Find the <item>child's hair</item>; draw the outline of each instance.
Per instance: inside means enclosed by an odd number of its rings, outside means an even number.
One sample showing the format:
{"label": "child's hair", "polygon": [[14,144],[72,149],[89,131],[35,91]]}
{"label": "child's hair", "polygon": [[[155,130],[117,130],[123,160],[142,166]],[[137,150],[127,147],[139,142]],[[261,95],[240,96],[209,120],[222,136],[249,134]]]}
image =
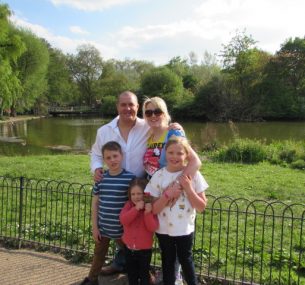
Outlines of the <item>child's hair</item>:
{"label": "child's hair", "polygon": [[168,141],[165,146],[165,150],[167,150],[169,146],[176,144],[182,145],[187,155],[189,154],[191,146],[190,145],[188,141],[185,137],[178,137],[173,135]]}
{"label": "child's hair", "polygon": [[122,155],[122,150],[120,144],[115,141],[111,141],[107,142],[107,143],[103,145],[102,150],[102,155],[104,155],[104,151],[106,150],[113,151],[119,151]]}
{"label": "child's hair", "polygon": [[148,182],[146,179],[140,178],[135,178],[132,180],[131,181],[129,185],[128,192],[128,197],[130,201],[131,199],[131,191],[133,187],[138,186],[143,190],[143,193]]}

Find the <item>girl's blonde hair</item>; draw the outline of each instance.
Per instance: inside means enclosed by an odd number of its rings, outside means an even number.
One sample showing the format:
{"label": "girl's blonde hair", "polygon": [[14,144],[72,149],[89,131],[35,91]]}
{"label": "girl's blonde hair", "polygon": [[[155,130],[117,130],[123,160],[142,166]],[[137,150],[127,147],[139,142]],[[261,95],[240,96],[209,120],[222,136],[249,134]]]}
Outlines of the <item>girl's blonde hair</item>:
{"label": "girl's blonde hair", "polygon": [[165,120],[164,123],[167,127],[171,120],[171,118],[168,111],[167,106],[165,102],[162,98],[158,97],[153,97],[151,98],[146,98],[143,104],[142,113],[143,111],[143,116],[146,120],[145,115],[145,113],[147,106],[150,102],[152,104],[157,108],[158,108],[163,112]]}
{"label": "girl's blonde hair", "polygon": [[140,178],[135,178],[132,180],[131,181],[129,185],[128,192],[128,198],[131,202],[131,191],[133,187],[137,186],[143,190],[143,194],[145,189],[145,188],[148,182],[146,179]]}
{"label": "girl's blonde hair", "polygon": [[173,137],[172,135],[168,141],[165,146],[165,150],[167,150],[169,146],[176,144],[177,144],[181,145],[184,149],[186,153],[187,157],[189,155],[191,146],[190,145],[188,141],[185,137],[178,137],[173,135]]}

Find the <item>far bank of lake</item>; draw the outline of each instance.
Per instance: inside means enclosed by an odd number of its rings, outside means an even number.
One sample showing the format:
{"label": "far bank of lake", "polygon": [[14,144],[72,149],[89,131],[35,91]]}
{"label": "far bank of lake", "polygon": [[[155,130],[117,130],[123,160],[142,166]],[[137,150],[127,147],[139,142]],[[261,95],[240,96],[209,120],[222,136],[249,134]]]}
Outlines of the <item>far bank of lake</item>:
{"label": "far bank of lake", "polygon": [[[31,120],[14,121],[0,124],[0,155],[23,155],[52,154],[64,152],[84,153],[88,153],[95,139],[97,129],[103,124],[108,122],[111,119],[106,119],[87,117],[50,117]],[[268,143],[274,140],[288,140],[305,141],[305,122],[268,122],[236,123],[232,124],[228,123],[200,122],[180,122],[183,126],[188,137],[198,150],[202,150],[205,146],[215,142],[222,144],[229,143],[235,137],[263,140]]]}

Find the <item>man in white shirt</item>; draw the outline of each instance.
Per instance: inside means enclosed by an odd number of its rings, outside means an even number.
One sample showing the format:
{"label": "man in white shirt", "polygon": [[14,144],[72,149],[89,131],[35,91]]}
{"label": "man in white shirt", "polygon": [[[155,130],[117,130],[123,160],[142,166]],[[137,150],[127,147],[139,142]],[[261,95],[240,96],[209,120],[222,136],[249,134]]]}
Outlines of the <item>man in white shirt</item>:
{"label": "man in white shirt", "polygon": [[100,178],[100,173],[102,172],[103,162],[101,151],[102,146],[109,141],[116,141],[121,145],[124,157],[123,164],[123,168],[133,173],[138,177],[143,177],[145,173],[143,165],[143,158],[146,148],[146,144],[148,136],[149,127],[144,120],[137,117],[139,106],[137,98],[135,94],[129,91],[125,91],[119,95],[117,105],[118,116],[109,123],[98,129],[95,143],[92,147],[91,160],[91,171],[95,174],[95,178]]}
{"label": "man in white shirt", "polygon": [[[146,150],[146,144],[148,137],[149,126],[145,122],[144,120],[137,117],[137,114],[139,107],[137,96],[133,93],[129,91],[125,91],[118,96],[117,106],[118,116],[109,123],[103,126],[98,129],[95,143],[92,147],[91,158],[91,170],[94,174],[94,180],[98,181],[102,179],[103,169],[103,160],[101,150],[103,145],[109,141],[116,141],[121,145],[124,159],[122,165],[124,169],[133,173],[138,177],[144,177],[145,173],[143,165],[143,157]],[[101,271],[102,274],[109,275],[123,270],[124,262],[123,252],[119,249],[115,256],[113,263],[109,266],[104,267]]]}

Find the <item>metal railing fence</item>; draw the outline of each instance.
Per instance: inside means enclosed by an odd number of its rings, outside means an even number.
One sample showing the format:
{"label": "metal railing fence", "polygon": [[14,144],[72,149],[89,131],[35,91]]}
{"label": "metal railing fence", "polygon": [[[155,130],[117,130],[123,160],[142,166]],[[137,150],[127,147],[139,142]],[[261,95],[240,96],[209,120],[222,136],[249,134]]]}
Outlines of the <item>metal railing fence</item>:
{"label": "metal railing fence", "polygon": [[[208,194],[208,206],[204,214],[197,214],[193,253],[197,273],[200,278],[212,279],[227,284],[305,284],[305,204],[301,203],[287,204],[277,201],[249,200],[241,198],[235,199],[231,197],[215,197]],[[91,231],[91,191],[92,185],[55,181],[28,179],[24,177],[13,178],[9,177],[0,177],[0,239],[17,241],[20,247],[24,244],[39,245],[46,249],[58,249],[74,254],[91,255],[94,247]],[[160,253],[156,242],[153,249],[153,265],[160,266]],[[110,255],[114,254],[111,248]]]}

